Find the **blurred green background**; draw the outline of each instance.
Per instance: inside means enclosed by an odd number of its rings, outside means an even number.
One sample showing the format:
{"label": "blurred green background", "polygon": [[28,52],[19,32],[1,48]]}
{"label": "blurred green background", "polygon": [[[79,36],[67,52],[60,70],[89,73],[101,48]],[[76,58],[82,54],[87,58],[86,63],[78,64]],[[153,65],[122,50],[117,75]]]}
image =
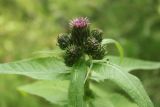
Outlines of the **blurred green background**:
{"label": "blurred green background", "polygon": [[[89,18],[92,23],[92,28],[97,27],[101,28],[104,32],[104,36],[109,38],[113,38],[117,40],[121,43],[124,48],[125,52],[125,56],[142,59],[154,61],[160,61],[160,0],[0,0],[0,63],[18,60],[29,57],[33,56],[33,52],[44,50],[51,50],[55,48],[56,44],[56,38],[58,34],[62,32],[66,32],[69,30],[68,21],[73,18],[81,16],[85,16]],[[28,95],[20,92],[16,90],[16,87],[34,81],[30,79],[25,77],[12,75],[0,75],[0,107],[51,107],[52,105],[48,102],[38,97]],[[160,107],[160,70],[156,70],[154,71],[148,71],[146,72],[142,71],[133,73],[140,78],[156,107]],[[117,52],[111,48],[110,50],[114,53]],[[112,54],[111,52],[108,53]]]}

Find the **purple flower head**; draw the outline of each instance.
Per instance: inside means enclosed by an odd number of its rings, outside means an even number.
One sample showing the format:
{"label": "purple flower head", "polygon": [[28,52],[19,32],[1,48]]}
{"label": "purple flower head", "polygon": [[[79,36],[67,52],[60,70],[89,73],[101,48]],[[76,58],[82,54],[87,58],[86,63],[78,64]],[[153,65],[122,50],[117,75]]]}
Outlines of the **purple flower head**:
{"label": "purple flower head", "polygon": [[83,18],[85,17],[79,17],[81,18],[76,18],[70,21],[70,26],[73,28],[84,28],[88,26],[90,24],[88,18],[87,17]]}

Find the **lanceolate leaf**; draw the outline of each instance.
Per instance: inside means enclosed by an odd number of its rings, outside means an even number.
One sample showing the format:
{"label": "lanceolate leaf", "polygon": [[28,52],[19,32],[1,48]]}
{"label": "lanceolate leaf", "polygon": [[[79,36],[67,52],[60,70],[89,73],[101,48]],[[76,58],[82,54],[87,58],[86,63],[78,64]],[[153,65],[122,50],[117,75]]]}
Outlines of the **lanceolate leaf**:
{"label": "lanceolate leaf", "polygon": [[[60,105],[58,107],[64,107],[64,105],[66,105],[65,107],[67,107],[68,103],[68,93],[69,81],[55,80],[53,81],[39,81],[28,85],[22,86],[18,88],[21,91],[23,91],[33,95],[39,96],[56,105]],[[137,107],[136,105],[131,102],[130,102],[123,96],[112,92],[107,90],[101,89],[103,88],[98,86],[102,84],[99,84],[99,85],[91,83],[90,85],[93,92],[96,93],[96,98],[93,100],[92,101],[93,107],[125,107],[123,106],[132,107]],[[58,106],[55,106],[53,107],[57,107]]]}
{"label": "lanceolate leaf", "polygon": [[61,105],[65,105],[69,102],[67,102],[68,91],[69,81],[61,81],[56,80],[52,81],[39,81],[32,84],[26,85],[19,88],[21,90],[28,93],[39,96],[46,99],[47,100],[54,104]]}
{"label": "lanceolate leaf", "polygon": [[39,51],[37,51],[33,53],[34,57],[49,57],[54,56],[55,57],[62,58],[62,57],[64,53],[64,52],[62,49],[61,51],[59,47],[58,47],[53,50]]}
{"label": "lanceolate leaf", "polygon": [[110,60],[108,61],[111,62],[122,67],[125,71],[130,72],[128,71],[139,70],[147,70],[160,69],[160,62],[154,62],[141,60],[129,58],[124,58],[122,62],[120,64],[120,58],[115,56],[108,56],[105,58]]}
{"label": "lanceolate leaf", "polygon": [[144,89],[140,81],[134,76],[126,72],[121,68],[118,66],[111,64],[107,64],[104,63],[100,64],[94,65],[93,69],[94,71],[92,77],[95,79],[100,81],[100,80],[104,81],[102,80],[108,79],[114,82],[126,92],[139,106],[140,107],[153,107],[153,105],[150,99]]}
{"label": "lanceolate leaf", "polygon": [[105,91],[103,90],[101,89],[103,88],[101,88],[99,83],[97,84],[91,82],[90,87],[93,92],[94,92],[96,97],[94,98],[92,102],[93,106],[94,107],[115,107],[113,103],[109,100],[109,96],[106,89]]}
{"label": "lanceolate leaf", "polygon": [[[95,98],[95,102],[94,100],[93,103],[94,107],[139,107],[137,105],[132,102],[128,101],[128,99],[127,99],[123,96],[119,94],[115,94],[111,93],[113,94],[109,96],[111,97],[102,96]],[[105,95],[105,92],[104,93]]]}
{"label": "lanceolate leaf", "polygon": [[7,74],[18,74],[27,76],[37,79],[42,79],[51,80],[59,78],[60,76],[66,73],[67,73],[68,68],[65,65],[62,60],[59,59],[54,57],[45,57],[47,58],[43,57],[45,58],[39,58],[26,60],[15,62],[10,63],[0,64],[0,73]]}
{"label": "lanceolate leaf", "polygon": [[[96,97],[94,101],[93,102],[94,106],[95,105],[94,107],[138,107],[137,104],[129,100],[128,97],[125,96],[121,94],[117,93],[117,91],[114,91],[116,90],[114,89],[118,87],[110,81],[106,81],[108,80],[101,82],[97,83],[93,83],[90,85],[93,92],[96,93]],[[102,106],[99,106],[100,105]]]}
{"label": "lanceolate leaf", "polygon": [[86,62],[80,61],[73,67],[73,71],[71,77],[72,75],[71,80],[71,82],[69,88],[69,107],[85,107],[84,96],[84,89],[85,79],[87,72],[87,65],[84,63]]}

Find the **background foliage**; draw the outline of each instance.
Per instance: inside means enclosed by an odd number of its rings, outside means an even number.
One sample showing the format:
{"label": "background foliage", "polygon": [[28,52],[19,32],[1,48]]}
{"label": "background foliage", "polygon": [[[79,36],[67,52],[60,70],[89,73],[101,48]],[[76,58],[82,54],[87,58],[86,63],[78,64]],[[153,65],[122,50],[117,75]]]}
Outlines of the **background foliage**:
{"label": "background foliage", "polygon": [[[0,63],[7,62],[29,57],[34,55],[33,53],[37,51],[44,50],[50,50],[55,48],[56,44],[56,38],[59,33],[70,30],[68,28],[68,20],[75,17],[80,16],[86,16],[90,19],[92,23],[92,27],[96,26],[101,28],[104,32],[106,37],[113,38],[117,40],[121,43],[124,48],[125,52],[125,56],[155,61],[160,61],[160,49],[159,51],[160,43],[160,1],[158,0],[91,0],[89,1],[83,0],[21,0],[0,0]],[[49,107],[52,105],[42,99],[31,96],[27,94],[22,93],[16,90],[16,87],[20,85],[26,83],[34,81],[25,77],[13,76],[0,75],[0,107],[45,107]],[[150,71],[146,72],[140,71],[134,72],[141,80],[154,103],[156,107],[160,107],[160,93],[157,91],[160,90],[160,84],[159,80],[160,76],[159,70],[155,71]],[[111,46],[109,54],[114,54],[116,53]]]}

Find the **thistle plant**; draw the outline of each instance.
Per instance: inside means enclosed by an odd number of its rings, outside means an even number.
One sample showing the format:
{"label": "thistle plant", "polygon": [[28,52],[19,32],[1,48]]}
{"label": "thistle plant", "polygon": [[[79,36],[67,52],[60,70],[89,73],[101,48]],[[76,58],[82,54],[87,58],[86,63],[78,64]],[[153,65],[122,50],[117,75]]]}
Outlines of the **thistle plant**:
{"label": "thistle plant", "polygon": [[[57,49],[45,52],[41,52],[40,51],[41,55],[35,58],[28,59],[20,61],[0,64],[0,73],[5,74],[13,74],[24,75],[32,78],[38,80],[37,82],[17,88],[22,92],[25,92],[42,97],[54,104],[54,107],[127,107],[154,107],[152,102],[146,92],[143,86],[138,78],[130,73],[130,71],[139,70],[151,70],[160,68],[160,63],[156,62],[146,61],[128,58],[123,58],[123,50],[120,44],[116,41],[112,39],[105,39],[103,35],[103,31],[97,28],[92,29],[91,24],[87,18],[80,17],[70,21],[70,32],[60,34],[57,38],[57,42],[60,49]],[[107,48],[110,44],[114,44],[120,53],[120,57],[116,56],[112,56],[108,54]],[[44,56],[40,56],[43,54]]]}

